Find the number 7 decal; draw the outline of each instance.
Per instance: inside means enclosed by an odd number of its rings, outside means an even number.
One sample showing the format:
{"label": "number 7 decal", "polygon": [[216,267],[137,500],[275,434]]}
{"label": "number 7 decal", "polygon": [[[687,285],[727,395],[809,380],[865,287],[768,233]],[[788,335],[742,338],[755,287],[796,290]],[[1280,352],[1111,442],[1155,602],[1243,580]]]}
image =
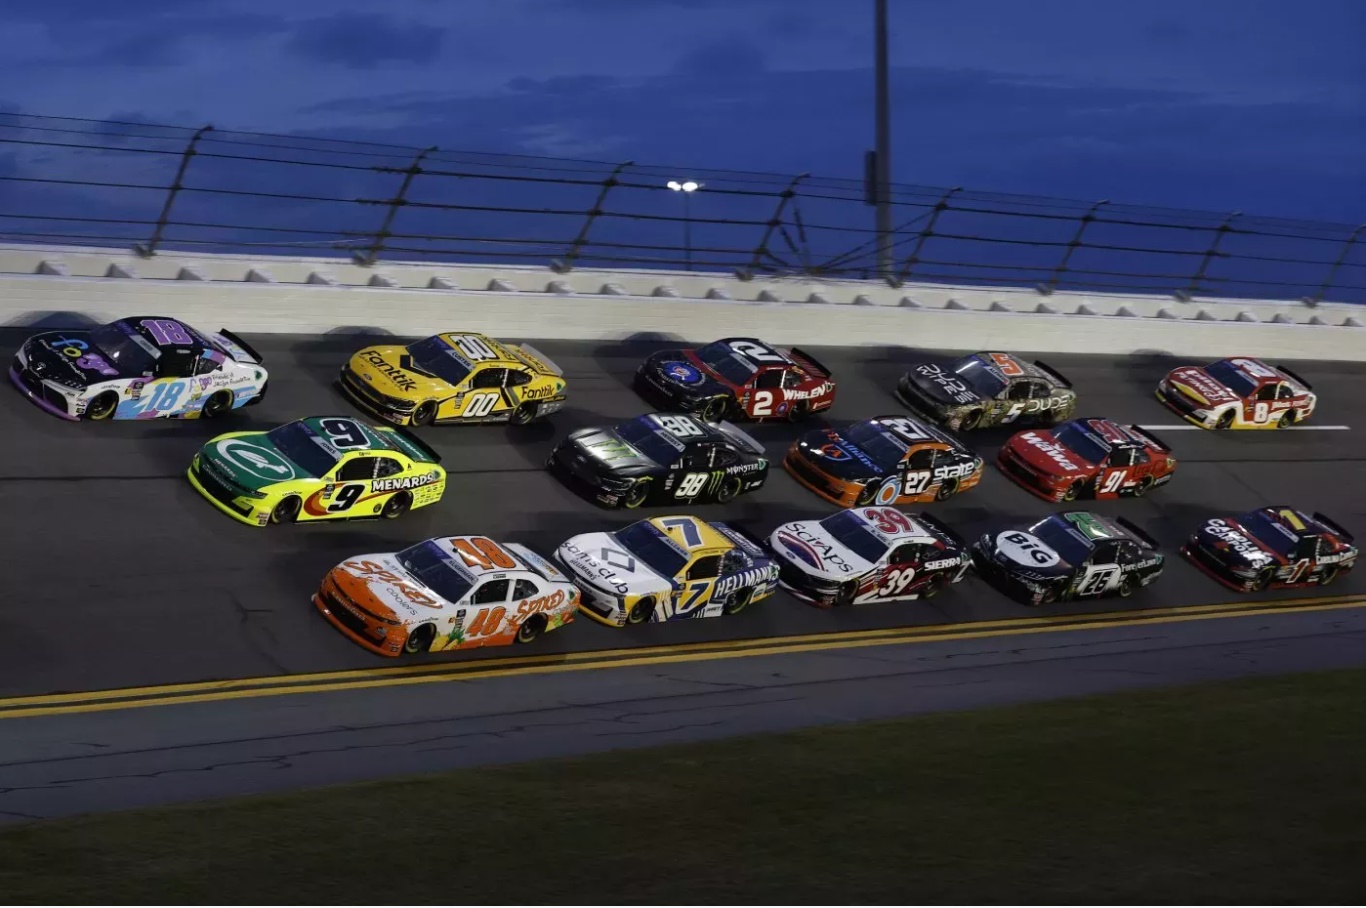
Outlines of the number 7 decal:
{"label": "number 7 decal", "polygon": [[[704,597],[709,591],[711,586],[711,581],[699,581],[691,584],[678,593],[678,603],[675,610],[676,615],[685,614],[705,604]],[[686,600],[682,597],[687,594]]]}
{"label": "number 7 decal", "polygon": [[661,525],[670,529],[677,528],[681,530],[684,538],[684,544],[691,549],[702,545],[703,540],[695,521],[690,517],[664,519],[660,520]]}

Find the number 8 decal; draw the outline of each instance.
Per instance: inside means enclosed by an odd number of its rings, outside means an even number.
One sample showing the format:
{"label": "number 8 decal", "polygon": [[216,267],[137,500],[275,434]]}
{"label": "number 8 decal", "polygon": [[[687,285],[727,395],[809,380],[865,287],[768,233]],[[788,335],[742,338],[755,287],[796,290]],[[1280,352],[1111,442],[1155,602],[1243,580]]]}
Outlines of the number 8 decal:
{"label": "number 8 decal", "polygon": [[1254,415],[1253,420],[1257,423],[1264,423],[1268,421],[1269,417],[1269,403],[1265,402],[1256,402],[1254,405]]}

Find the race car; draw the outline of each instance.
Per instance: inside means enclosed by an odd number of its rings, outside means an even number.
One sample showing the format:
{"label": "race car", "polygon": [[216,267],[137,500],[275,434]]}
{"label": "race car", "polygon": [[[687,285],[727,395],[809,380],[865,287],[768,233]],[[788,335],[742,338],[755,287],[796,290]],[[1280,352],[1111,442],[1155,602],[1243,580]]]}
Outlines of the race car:
{"label": "race car", "polygon": [[1359,552],[1352,535],[1325,515],[1317,512],[1312,515],[1289,507],[1275,506],[1262,508],[1232,517],[1220,517],[1207,520],[1184,544],[1181,551],[1186,558],[1222,584],[1238,591],[1255,591],[1273,588],[1325,586],[1354,567]]}
{"label": "race car", "polygon": [[397,552],[360,555],[340,563],[327,574],[313,598],[314,606],[350,640],[377,654],[391,657],[429,651],[435,652],[528,642],[575,619],[580,591],[558,569],[530,549],[515,543],[499,543],[481,535],[432,538]]}
{"label": "race car", "polygon": [[42,409],[68,420],[88,420],[216,417],[238,407],[259,403],[265,396],[268,377],[259,354],[226,328],[210,336],[175,318],[149,316],[124,318],[92,329],[41,333],[26,340],[14,358],[8,375],[17,388]]}
{"label": "race car", "polygon": [[190,484],[217,508],[240,522],[258,526],[306,521],[368,517],[397,518],[409,510],[438,502],[445,490],[446,472],[439,464],[440,456],[405,430],[371,426],[346,416],[303,418],[266,432],[237,432],[221,435],[207,442],[196,455],[187,473]]}
{"label": "race car", "polygon": [[768,478],[769,464],[762,445],[730,422],[708,423],[686,414],[645,414],[611,427],[585,428],[571,433],[551,452],[546,468],[565,484],[605,506],[635,509],[646,504],[728,502],[741,494],[760,488]]}
{"label": "race car", "polygon": [[896,390],[896,397],[914,413],[942,426],[961,431],[1015,423],[1054,424],[1070,419],[1075,408],[1077,397],[1068,379],[1041,361],[1027,363],[1008,353],[979,352],[952,362],[929,362],[920,364],[902,376]]}
{"label": "race car", "polygon": [[998,452],[997,465],[1004,474],[1026,490],[1048,501],[1071,501],[1081,497],[1104,499],[1124,497],[1141,497],[1154,488],[1170,481],[1177,466],[1168,446],[1156,436],[1138,426],[1122,426],[1108,419],[1083,418],[1070,421],[1052,430],[1030,430],[1014,434]]}
{"label": "race car", "polygon": [[1185,420],[1206,429],[1265,429],[1286,428],[1309,417],[1315,409],[1317,397],[1308,383],[1284,366],[1271,366],[1255,358],[1240,357],[1221,360],[1202,367],[1184,366],[1172,371],[1158,384],[1156,397]]}
{"label": "race car", "polygon": [[750,604],[768,597],[777,589],[779,568],[758,542],[739,529],[723,523],[710,523],[691,516],[671,516],[641,520],[613,533],[591,533],[573,537],[561,545],[554,556],[582,592],[580,610],[599,623],[616,626],[737,614]]}
{"label": "race car", "polygon": [[710,422],[742,415],[754,420],[785,419],[794,423],[832,406],[837,388],[830,371],[803,349],[781,351],[755,338],[725,338],[695,349],[670,350],[650,355],[637,370],[634,385],[643,398],[660,409],[694,414]]}
{"label": "race car", "polygon": [[1122,518],[1114,520],[1092,513],[1076,511],[1054,514],[1024,529],[1009,529],[983,534],[971,549],[976,570],[990,584],[1012,598],[1033,605],[1091,597],[1127,597],[1156,580],[1164,567],[1164,556],[1155,551],[1157,543],[1138,526]]}
{"label": "race car", "polygon": [[520,426],[561,409],[566,398],[563,372],[543,354],[528,344],[507,344],[476,333],[443,333],[406,346],[388,345],[366,347],[355,354],[341,370],[337,386],[348,399],[369,413],[396,425],[419,426],[434,424],[508,422]]}
{"label": "race car", "polygon": [[963,577],[973,562],[966,541],[950,528],[926,514],[908,515],[890,507],[870,507],[842,511],[818,521],[796,521],[781,525],[769,536],[768,545],[779,563],[779,585],[801,599],[823,607],[930,597]]}
{"label": "race car", "polygon": [[826,500],[845,507],[940,501],[977,486],[983,474],[984,461],[957,439],[930,425],[904,416],[882,416],[856,423],[843,429],[821,429],[804,434],[790,448],[783,465],[797,481]]}

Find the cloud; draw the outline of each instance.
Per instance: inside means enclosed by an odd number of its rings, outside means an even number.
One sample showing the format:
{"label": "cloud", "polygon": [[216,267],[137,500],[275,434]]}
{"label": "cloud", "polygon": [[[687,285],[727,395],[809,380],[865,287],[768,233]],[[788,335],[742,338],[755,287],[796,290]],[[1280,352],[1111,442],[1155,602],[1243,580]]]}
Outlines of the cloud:
{"label": "cloud", "polygon": [[446,29],[416,22],[398,22],[381,15],[364,13],[339,13],[329,17],[307,20],[297,24],[287,44],[288,49],[308,59],[353,69],[368,70],[388,64],[428,64],[437,59],[441,52]]}
{"label": "cloud", "polygon": [[711,42],[686,52],[674,63],[674,72],[680,76],[711,81],[722,81],[751,78],[766,70],[764,52],[756,42],[741,36],[732,36],[725,39]]}

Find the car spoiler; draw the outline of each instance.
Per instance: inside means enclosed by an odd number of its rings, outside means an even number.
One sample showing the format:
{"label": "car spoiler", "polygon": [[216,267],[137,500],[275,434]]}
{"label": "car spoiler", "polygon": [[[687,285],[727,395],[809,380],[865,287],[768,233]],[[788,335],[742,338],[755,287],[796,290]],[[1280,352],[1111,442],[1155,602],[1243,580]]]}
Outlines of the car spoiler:
{"label": "car spoiler", "polygon": [[425,456],[428,462],[435,463],[441,463],[442,456],[406,427],[390,427],[393,431]]}
{"label": "car spoiler", "polygon": [[711,424],[717,429],[728,437],[748,447],[753,454],[760,455],[766,455],[766,450],[764,446],[750,435],[731,422],[723,421]]}
{"label": "car spoiler", "polygon": [[524,354],[530,359],[523,359],[526,364],[559,377],[563,377],[563,370],[555,363],[535,347],[523,342],[515,345],[509,345],[513,352]]}
{"label": "car spoiler", "polygon": [[1295,372],[1281,364],[1275,364],[1275,368],[1293,379],[1307,389],[1313,391],[1313,386],[1303,378]]}
{"label": "car spoiler", "polygon": [[1063,386],[1069,389],[1073,387],[1072,382],[1059,372],[1041,360],[1034,360],[1033,365],[1042,370],[1054,378]]}
{"label": "car spoiler", "polygon": [[1314,512],[1312,516],[1314,520],[1334,531],[1346,541],[1351,542],[1355,539],[1354,535],[1348,531],[1335,521],[1320,512]]}
{"label": "car spoiler", "polygon": [[794,357],[803,360],[828,378],[833,375],[832,371],[804,349],[794,347],[789,351]]}
{"label": "car spoiler", "polygon": [[253,347],[234,333],[226,329],[221,328],[217,333],[239,347],[244,351],[254,360],[256,364],[262,364],[265,360]]}
{"label": "car spoiler", "polygon": [[913,519],[926,527],[952,541],[962,548],[966,549],[970,546],[965,538],[955,530],[937,518],[927,513],[914,514]]}
{"label": "car spoiler", "polygon": [[1141,527],[1127,518],[1123,517],[1117,517],[1114,522],[1122,528],[1129,532],[1148,548],[1154,550],[1158,549],[1160,545],[1157,540]]}
{"label": "car spoiler", "polygon": [[1155,434],[1148,430],[1138,425],[1131,425],[1127,427],[1130,432],[1143,438],[1165,452],[1170,453],[1171,448],[1168,444]]}

